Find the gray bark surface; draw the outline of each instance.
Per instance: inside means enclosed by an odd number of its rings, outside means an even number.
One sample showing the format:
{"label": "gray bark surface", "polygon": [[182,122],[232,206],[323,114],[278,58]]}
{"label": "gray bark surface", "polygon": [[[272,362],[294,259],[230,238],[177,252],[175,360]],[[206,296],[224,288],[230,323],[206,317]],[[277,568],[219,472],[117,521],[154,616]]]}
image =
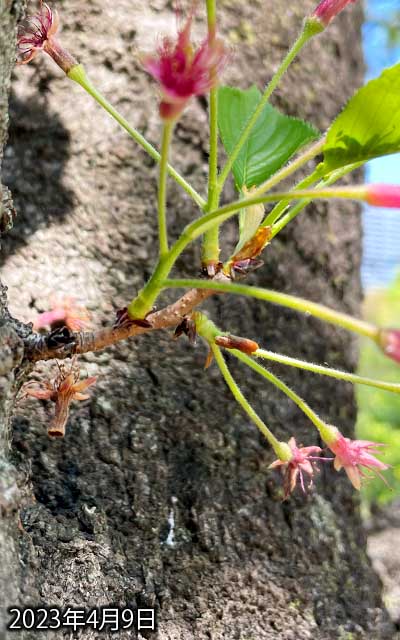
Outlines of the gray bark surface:
{"label": "gray bark surface", "polygon": [[[0,331],[2,448],[0,452],[0,502],[0,586],[6,604],[94,606],[131,604],[158,607],[159,640],[276,640],[393,638],[393,633],[381,603],[379,582],[367,559],[358,499],[347,480],[325,464],[309,497],[298,493],[288,502],[281,503],[280,478],[266,469],[273,459],[272,452],[230,396],[215,367],[204,372],[205,348],[172,341],[168,332],[142,337],[99,354],[81,357],[83,369],[100,377],[89,402],[75,404],[64,441],[51,441],[45,434],[53,407],[31,400],[14,406],[11,438],[7,427],[15,393],[15,370],[21,360],[23,328],[11,319],[4,304]],[[156,258],[155,222],[157,169],[140,149],[43,55],[15,72],[8,146],[3,164],[3,181],[12,191],[18,215],[14,228],[3,240],[2,279],[9,286],[9,312],[26,323],[48,307],[51,293],[71,295],[91,308],[95,325],[108,324],[148,277]],[[58,2],[63,25],[62,42],[83,62],[93,80],[130,121],[158,145],[159,131],[155,89],[140,68],[136,49],[151,49],[158,34],[175,25],[170,1]],[[249,281],[358,313],[359,302],[360,218],[356,207],[350,203],[310,208],[267,250],[264,267]],[[273,102],[287,112],[307,118],[323,130],[362,80],[361,15],[353,6],[320,38],[313,42],[291,69]],[[218,297],[204,305],[222,328],[247,336],[276,351],[348,369],[356,363],[356,344],[346,333],[286,310],[247,300]],[[253,82],[263,86],[299,29],[301,18],[315,4],[310,0],[295,3],[223,1],[222,32],[235,43],[235,54],[223,80],[246,87]],[[232,369],[241,375],[242,388],[281,440],[294,435],[300,443],[317,442],[306,418],[284,396],[232,363]],[[355,408],[350,386],[277,367],[273,368],[327,420],[353,435]],[[203,101],[194,101],[177,128],[171,159],[199,189],[204,189],[207,163],[207,112]],[[1,121],[0,142],[5,141],[8,86],[18,5],[3,1],[0,16]],[[173,236],[197,213],[188,198],[171,182],[169,186],[169,227]],[[199,250],[191,248],[177,265],[176,274],[196,274]],[[225,226],[229,242],[234,242],[234,223]],[[45,375],[51,365],[39,364],[37,370]],[[88,631],[84,637],[108,637]],[[49,640],[62,634],[48,632]],[[225,197],[234,195],[228,186]]]}

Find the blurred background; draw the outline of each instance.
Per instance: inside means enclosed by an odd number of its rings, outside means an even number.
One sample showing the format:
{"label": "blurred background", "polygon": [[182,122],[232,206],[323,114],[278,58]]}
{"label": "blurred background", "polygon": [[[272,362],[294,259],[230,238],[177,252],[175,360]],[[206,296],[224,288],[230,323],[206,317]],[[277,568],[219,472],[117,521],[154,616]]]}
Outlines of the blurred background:
{"label": "blurred background", "polygon": [[[361,275],[364,292],[364,316],[382,326],[400,328],[400,219],[398,210],[389,210],[366,208],[363,215],[364,239],[362,271]],[[365,484],[363,496],[366,510],[375,503],[384,504],[400,497],[400,397],[387,392],[358,387],[357,394],[359,409],[357,430],[359,438],[381,442],[388,444],[384,459],[393,468],[386,474],[390,487],[377,478]],[[400,62],[400,0],[366,0],[366,20],[363,31],[366,66],[366,80],[379,76],[383,68]],[[364,343],[361,348],[359,369],[362,375],[396,381],[399,377],[399,365],[379,353],[375,345]],[[372,161],[367,166],[367,179],[371,182],[400,184],[400,153]]]}

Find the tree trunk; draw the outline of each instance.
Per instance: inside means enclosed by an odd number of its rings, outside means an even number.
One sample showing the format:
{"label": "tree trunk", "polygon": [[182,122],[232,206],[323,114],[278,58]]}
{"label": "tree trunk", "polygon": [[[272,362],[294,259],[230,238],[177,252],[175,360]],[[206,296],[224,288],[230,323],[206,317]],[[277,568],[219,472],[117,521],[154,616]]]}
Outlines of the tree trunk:
{"label": "tree trunk", "polygon": [[[380,586],[366,556],[358,500],[347,480],[324,464],[313,493],[280,502],[280,478],[267,470],[273,453],[232,399],[215,367],[204,372],[205,348],[172,341],[169,332],[141,337],[99,354],[81,357],[82,367],[99,378],[90,401],[74,405],[64,440],[48,440],[45,430],[54,408],[36,400],[19,403],[14,411],[11,441],[8,428],[16,367],[21,361],[22,326],[12,321],[4,306],[1,329],[2,447],[0,454],[1,521],[0,528],[0,583],[7,604],[90,607],[108,605],[156,606],[160,639],[270,639],[391,638],[393,634],[380,600]],[[126,134],[43,56],[15,72],[8,148],[3,166],[3,180],[11,189],[18,214],[14,228],[3,241],[2,276],[8,287],[11,314],[27,323],[47,307],[52,293],[70,295],[90,306],[96,326],[113,322],[115,310],[124,306],[149,275],[156,258],[155,223],[157,169]],[[160,131],[155,90],[139,67],[135,48],[151,49],[158,35],[175,24],[170,1],[69,2],[61,13],[63,42],[84,64],[93,80],[132,122],[157,145]],[[265,265],[250,281],[358,313],[359,298],[360,218],[355,205],[319,205],[306,211],[267,251]],[[360,37],[361,11],[352,6],[294,63],[274,101],[284,111],[307,118],[323,130],[362,80]],[[253,338],[276,351],[349,369],[356,363],[356,345],[347,334],[291,311],[224,295],[205,304],[213,319],[226,330]],[[244,87],[265,82],[295,36],[303,15],[313,7],[313,0],[288,4],[266,0],[247,3],[231,0],[222,4],[222,32],[237,43],[225,80]],[[317,443],[310,424],[285,397],[231,363],[241,377],[242,388],[281,439]],[[328,421],[353,434],[355,412],[352,391],[347,385],[276,367],[277,371]],[[177,126],[172,160],[199,189],[204,189],[207,152],[205,102],[195,101]],[[18,5],[3,0],[0,21],[1,110],[5,119],[6,99]],[[189,200],[173,183],[169,183],[169,229],[174,235],[197,213]],[[197,274],[198,250],[190,249],[177,266],[180,274]],[[229,238],[233,240],[234,223],[225,226]],[[122,630],[117,637],[133,637]]]}

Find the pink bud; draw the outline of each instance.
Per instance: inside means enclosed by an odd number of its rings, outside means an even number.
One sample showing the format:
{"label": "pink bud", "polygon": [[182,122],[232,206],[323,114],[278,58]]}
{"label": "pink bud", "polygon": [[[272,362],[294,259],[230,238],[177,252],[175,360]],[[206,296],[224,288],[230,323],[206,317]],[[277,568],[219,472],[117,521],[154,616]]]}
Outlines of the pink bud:
{"label": "pink bud", "polygon": [[392,359],[397,362],[400,362],[400,329],[384,329],[380,331],[379,338],[379,345],[386,356],[390,357]]}
{"label": "pink bud", "polygon": [[367,185],[365,200],[371,205],[379,207],[392,208],[400,208],[400,185],[380,184]]}
{"label": "pink bud", "polygon": [[322,0],[317,7],[312,15],[312,17],[317,19],[326,27],[348,4],[356,2],[356,0]]}

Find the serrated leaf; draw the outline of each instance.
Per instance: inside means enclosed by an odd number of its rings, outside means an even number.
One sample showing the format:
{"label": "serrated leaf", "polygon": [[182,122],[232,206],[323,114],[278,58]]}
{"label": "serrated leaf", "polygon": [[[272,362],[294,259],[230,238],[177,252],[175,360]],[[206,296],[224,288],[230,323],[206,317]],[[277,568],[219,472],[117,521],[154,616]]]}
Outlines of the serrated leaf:
{"label": "serrated leaf", "polygon": [[[264,108],[253,130],[234,163],[232,171],[234,175],[236,186],[240,190],[244,187],[258,186],[282,167],[298,149],[317,138],[320,134],[316,129],[302,120],[283,115],[268,103]],[[261,92],[254,86],[245,91],[235,88],[225,86],[219,89],[218,102],[218,122],[220,135],[226,151],[229,157],[244,127],[256,108],[261,98]]]}
{"label": "serrated leaf", "polygon": [[392,154],[400,151],[400,63],[386,70],[377,78],[369,82],[352,97],[342,112],[333,123],[328,132],[327,139],[324,149],[324,171],[329,172],[335,169],[357,162],[364,162],[377,157]]}

